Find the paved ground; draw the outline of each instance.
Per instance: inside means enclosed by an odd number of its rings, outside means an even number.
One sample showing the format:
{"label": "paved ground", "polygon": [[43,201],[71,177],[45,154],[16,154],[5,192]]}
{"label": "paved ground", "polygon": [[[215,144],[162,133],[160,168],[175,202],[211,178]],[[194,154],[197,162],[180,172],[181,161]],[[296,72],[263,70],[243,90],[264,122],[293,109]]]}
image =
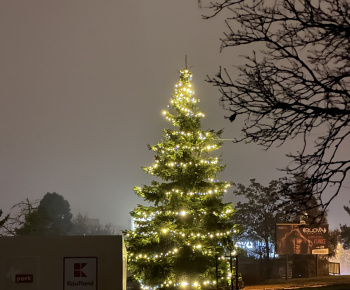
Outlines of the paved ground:
{"label": "paved ground", "polygon": [[243,290],[268,290],[291,289],[296,289],[304,287],[313,287],[330,285],[335,284],[350,284],[350,275],[342,275],[340,276],[327,276],[308,278],[295,278],[287,280],[282,279],[278,280],[270,280],[264,284],[258,285],[254,285],[246,286]]}

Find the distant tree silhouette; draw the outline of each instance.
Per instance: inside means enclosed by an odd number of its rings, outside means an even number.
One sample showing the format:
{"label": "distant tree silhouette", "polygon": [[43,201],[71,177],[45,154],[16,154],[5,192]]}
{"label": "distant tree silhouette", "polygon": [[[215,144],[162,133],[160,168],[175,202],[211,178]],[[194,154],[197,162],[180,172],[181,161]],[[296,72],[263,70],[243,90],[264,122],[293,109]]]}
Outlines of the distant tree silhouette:
{"label": "distant tree silhouette", "polygon": [[111,224],[107,224],[103,225],[100,224],[98,219],[90,219],[87,215],[83,215],[79,213],[77,216],[72,219],[72,228],[70,232],[70,235],[77,235],[81,236],[90,235],[114,235],[116,234]]}
{"label": "distant tree silhouette", "polygon": [[270,244],[275,242],[275,224],[284,217],[286,211],[283,205],[280,192],[283,187],[283,183],[278,180],[271,181],[268,186],[263,186],[254,179],[250,179],[251,184],[247,187],[242,184],[234,184],[234,195],[241,197],[245,199],[236,203],[235,207],[236,213],[233,218],[235,223],[240,224],[243,230],[243,234],[242,238],[257,244],[254,253],[262,259],[268,260],[272,251]]}
{"label": "distant tree silhouette", "polygon": [[[341,240],[343,244],[343,248],[347,250],[350,249],[350,227],[345,224],[340,226],[340,234]],[[345,211],[350,215],[350,207],[348,206],[343,206]]]}
{"label": "distant tree silhouette", "polygon": [[25,219],[23,224],[15,231],[17,235],[66,235],[70,232],[72,225],[72,215],[70,211],[70,206],[68,202],[60,195],[54,192],[52,193],[47,193],[40,201],[39,205],[26,215],[25,214]]}
{"label": "distant tree silhouette", "polygon": [[[304,143],[300,151],[288,155],[292,160],[291,165],[286,169],[292,176],[292,182],[299,176],[308,176],[303,185],[307,192],[312,192],[324,211],[338,193],[350,168],[348,152],[350,129],[350,5],[348,0],[326,0],[322,1],[296,0],[273,0],[269,1],[257,0],[218,0],[209,4],[211,12],[203,18],[217,17],[223,12],[228,29],[222,40],[222,48],[243,46],[252,51],[251,55],[246,57],[246,64],[238,68],[240,74],[236,80],[232,76],[233,72],[221,68],[217,75],[208,78],[208,82],[218,87],[222,96],[220,100],[224,108],[230,112],[230,120],[244,118],[243,136],[235,142],[257,143],[268,149],[273,145],[280,145],[300,135]],[[332,197],[322,200],[322,195],[326,188]],[[307,199],[295,196],[301,203],[306,204]],[[294,192],[303,195],[302,190]]]}
{"label": "distant tree silhouette", "polygon": [[321,205],[318,200],[308,186],[306,186],[309,178],[305,175],[297,175],[294,180],[283,180],[283,189],[280,196],[283,196],[283,204],[285,208],[288,215],[296,222],[304,222],[307,224],[311,225],[328,224],[327,216],[327,212],[323,210]]}
{"label": "distant tree silhouette", "polygon": [[328,257],[332,257],[336,256],[336,252],[339,242],[341,242],[341,231],[340,229],[337,229],[333,230],[329,230],[329,240],[328,244],[329,248],[329,252]]}
{"label": "distant tree silhouette", "polygon": [[[270,264],[270,257],[274,254],[272,245],[276,245],[276,223],[299,223],[304,222],[309,225],[318,224],[327,224],[326,212],[325,214],[318,204],[316,199],[311,195],[310,200],[304,205],[300,206],[299,202],[291,197],[290,193],[302,189],[296,185],[300,182],[296,180],[293,185],[285,184],[285,178],[277,180],[273,180],[269,182],[268,186],[264,186],[253,179],[250,180],[250,186],[245,186],[242,184],[234,184],[234,195],[241,197],[239,202],[236,203],[235,210],[236,210],[233,221],[241,226],[242,230],[242,237],[244,241],[248,241],[254,244],[253,252],[263,264],[264,274],[267,279],[270,276],[272,267]],[[331,255],[334,255],[334,251],[337,243],[337,231],[332,232],[329,246]],[[299,257],[298,261],[306,264],[309,263],[307,257]]]}

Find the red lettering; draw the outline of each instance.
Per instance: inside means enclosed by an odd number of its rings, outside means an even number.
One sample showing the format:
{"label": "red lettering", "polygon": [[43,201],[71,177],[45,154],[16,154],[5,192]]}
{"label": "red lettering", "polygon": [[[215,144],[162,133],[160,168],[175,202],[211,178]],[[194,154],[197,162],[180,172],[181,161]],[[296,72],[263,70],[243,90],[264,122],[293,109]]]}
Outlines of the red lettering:
{"label": "red lettering", "polygon": [[17,274],[15,277],[15,283],[33,283],[33,274]]}
{"label": "red lettering", "polygon": [[315,239],[314,242],[316,244],[326,244],[326,240],[324,239]]}

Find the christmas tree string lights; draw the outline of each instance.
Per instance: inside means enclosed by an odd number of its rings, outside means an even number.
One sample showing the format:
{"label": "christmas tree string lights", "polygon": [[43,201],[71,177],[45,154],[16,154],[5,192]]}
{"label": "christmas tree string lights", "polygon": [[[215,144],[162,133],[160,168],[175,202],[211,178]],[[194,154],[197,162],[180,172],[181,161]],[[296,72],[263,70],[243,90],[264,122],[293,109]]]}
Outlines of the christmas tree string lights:
{"label": "christmas tree string lights", "polygon": [[131,213],[134,223],[134,229],[127,232],[126,238],[129,260],[129,269],[140,283],[144,289],[174,289],[178,288],[197,289],[209,289],[217,284],[227,285],[232,275],[229,263],[225,256],[233,244],[232,240],[237,231],[237,226],[231,222],[234,212],[232,204],[222,202],[222,197],[231,183],[217,180],[217,173],[224,170],[224,166],[220,164],[220,158],[211,156],[212,151],[218,150],[222,144],[220,140],[221,131],[208,130],[204,132],[201,128],[201,119],[205,116],[198,108],[199,100],[195,98],[191,81],[192,75],[190,71],[186,69],[180,72],[180,80],[175,86],[168,108],[162,112],[163,117],[172,124],[171,128],[163,130],[161,142],[148,147],[155,153],[155,160],[152,165],[143,168],[145,172],[154,176],[161,181],[152,181],[150,185],[134,188],[134,192],[152,205],[138,205]]}

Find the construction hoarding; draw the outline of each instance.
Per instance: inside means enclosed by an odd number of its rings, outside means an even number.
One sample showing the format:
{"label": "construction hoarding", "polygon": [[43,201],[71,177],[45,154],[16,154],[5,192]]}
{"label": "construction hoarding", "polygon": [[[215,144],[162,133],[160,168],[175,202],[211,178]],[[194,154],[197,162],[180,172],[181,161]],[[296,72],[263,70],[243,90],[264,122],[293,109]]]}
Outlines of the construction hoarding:
{"label": "construction hoarding", "polygon": [[77,290],[126,290],[126,260],[127,258],[123,236],[30,236],[28,237],[0,237],[0,290],[68,290],[72,289]]}

